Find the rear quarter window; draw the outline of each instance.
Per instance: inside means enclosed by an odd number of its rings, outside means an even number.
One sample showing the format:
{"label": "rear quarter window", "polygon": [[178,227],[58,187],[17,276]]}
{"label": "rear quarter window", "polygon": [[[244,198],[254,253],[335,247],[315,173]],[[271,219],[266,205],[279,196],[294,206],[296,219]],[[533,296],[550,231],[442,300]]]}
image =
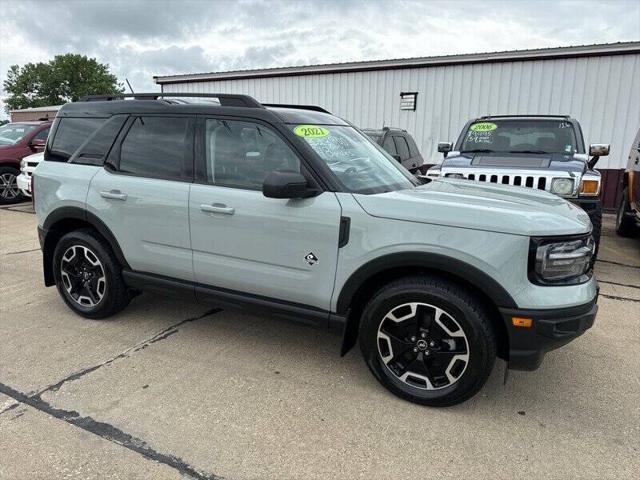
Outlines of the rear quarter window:
{"label": "rear quarter window", "polygon": [[55,132],[50,146],[45,153],[45,160],[52,161],[67,162],[76,151],[106,120],[105,118],[71,118],[65,117],[56,119]]}

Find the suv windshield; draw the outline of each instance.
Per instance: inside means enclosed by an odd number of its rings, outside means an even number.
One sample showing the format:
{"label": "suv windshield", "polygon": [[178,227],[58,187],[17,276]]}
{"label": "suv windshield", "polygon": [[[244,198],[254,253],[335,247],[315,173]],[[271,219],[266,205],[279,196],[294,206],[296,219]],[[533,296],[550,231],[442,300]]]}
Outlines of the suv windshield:
{"label": "suv windshield", "polygon": [[577,149],[576,137],[572,123],[563,119],[549,120],[527,119],[501,120],[487,119],[489,120],[473,123],[466,132],[460,151],[465,152],[492,152],[515,153],[560,153],[570,155],[576,153]]}
{"label": "suv windshield", "polygon": [[37,126],[33,125],[14,123],[10,123],[0,127],[0,145],[15,145],[30,132],[37,128]]}
{"label": "suv windshield", "polygon": [[322,126],[308,125],[291,126],[295,134],[302,138],[318,155],[328,166],[345,188],[352,193],[372,194],[410,188],[418,184],[412,175],[401,167],[397,162],[367,137],[359,132],[354,127],[327,125]]}

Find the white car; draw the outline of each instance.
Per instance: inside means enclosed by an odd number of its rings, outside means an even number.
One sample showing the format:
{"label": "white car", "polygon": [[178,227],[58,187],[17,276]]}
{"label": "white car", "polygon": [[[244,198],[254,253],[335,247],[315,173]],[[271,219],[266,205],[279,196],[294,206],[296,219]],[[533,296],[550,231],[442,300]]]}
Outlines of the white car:
{"label": "white car", "polygon": [[17,178],[17,185],[21,192],[24,196],[31,197],[31,177],[35,169],[43,159],[44,153],[40,152],[23,158],[20,164],[21,174]]}

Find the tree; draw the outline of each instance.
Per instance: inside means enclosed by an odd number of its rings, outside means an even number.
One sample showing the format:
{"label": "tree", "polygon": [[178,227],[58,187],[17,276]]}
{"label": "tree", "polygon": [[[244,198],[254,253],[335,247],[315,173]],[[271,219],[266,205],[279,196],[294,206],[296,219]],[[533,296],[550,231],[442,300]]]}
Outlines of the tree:
{"label": "tree", "polygon": [[110,73],[108,65],[99,63],[95,59],[77,54],[56,55],[52,61],[45,63],[28,63],[21,67],[17,65],[11,66],[7,73],[7,78],[3,83],[4,90],[9,95],[5,100],[5,108],[7,112],[11,110],[62,104],[72,101],[76,101],[83,96],[94,94],[112,94],[124,92],[123,84],[118,83],[116,76]]}

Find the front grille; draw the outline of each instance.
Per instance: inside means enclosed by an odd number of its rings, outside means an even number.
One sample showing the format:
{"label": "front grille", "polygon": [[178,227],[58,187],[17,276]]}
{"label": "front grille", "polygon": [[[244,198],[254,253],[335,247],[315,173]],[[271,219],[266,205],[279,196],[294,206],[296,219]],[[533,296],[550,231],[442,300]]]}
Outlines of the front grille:
{"label": "front grille", "polygon": [[473,173],[455,172],[462,175],[469,180],[474,180],[484,182],[504,184],[504,185],[523,186],[531,188],[536,188],[542,190],[547,190],[547,187],[550,183],[545,176],[533,175],[507,174],[479,174]]}

